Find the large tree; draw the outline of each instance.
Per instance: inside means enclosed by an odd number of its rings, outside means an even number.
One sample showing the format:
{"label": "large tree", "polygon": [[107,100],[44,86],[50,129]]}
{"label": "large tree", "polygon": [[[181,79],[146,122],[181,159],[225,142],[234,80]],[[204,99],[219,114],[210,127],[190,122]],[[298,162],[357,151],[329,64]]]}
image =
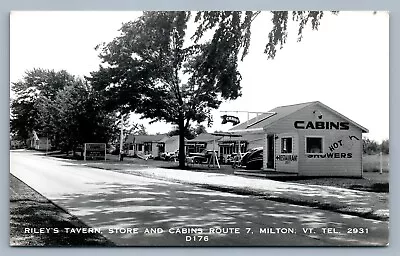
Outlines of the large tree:
{"label": "large tree", "polygon": [[39,69],[32,69],[34,70],[27,71],[22,80],[12,83],[11,89],[13,93],[11,103],[11,112],[10,129],[17,139],[23,141],[27,140],[32,132],[36,131],[41,133],[48,134],[53,130],[52,121],[52,116],[54,116],[53,109],[50,107],[58,92],[66,86],[72,84],[75,78],[64,70],[57,72],[53,70]]}
{"label": "large tree", "polygon": [[[241,35],[233,33],[224,37],[216,37],[212,40],[222,40],[226,42],[225,46],[217,49],[211,40],[201,43],[187,42],[187,25],[191,16],[191,12],[145,12],[138,20],[124,24],[121,29],[121,35],[102,47],[100,56],[108,66],[93,73],[91,80],[94,85],[106,92],[111,92],[111,99],[121,105],[130,105],[132,110],[142,114],[143,118],[150,118],[156,121],[165,121],[177,125],[180,132],[180,167],[185,167],[184,144],[184,135],[191,122],[212,122],[211,109],[218,108],[223,99],[234,99],[240,96],[240,75],[237,69],[237,49],[231,44]],[[227,29],[236,30],[232,27]]]}
{"label": "large tree", "polygon": [[12,84],[13,97],[11,104],[11,133],[19,140],[26,141],[34,131],[40,135],[50,138],[52,146],[65,151],[74,150],[80,145],[85,142],[107,142],[115,133],[115,121],[116,115],[112,112],[107,111],[104,104],[104,96],[94,90],[82,80],[75,77],[64,71],[59,71],[40,69],[34,69],[27,72],[23,79]]}
{"label": "large tree", "polygon": [[82,80],[77,79],[76,81],[58,92],[54,102],[54,106],[57,110],[57,117],[54,121],[55,131],[62,150],[68,153],[71,149],[74,153],[77,148],[87,142],[96,143],[107,143],[114,137],[117,132],[117,115],[113,112],[109,112],[104,109],[103,96],[101,95]]}
{"label": "large tree", "polygon": [[[105,65],[101,66],[99,71],[92,73],[89,79],[97,89],[103,91],[108,98],[110,108],[119,107],[142,114],[142,118],[150,118],[154,121],[164,121],[177,125],[180,137],[179,160],[180,167],[184,167],[185,163],[184,136],[191,122],[201,123],[205,121],[212,124],[211,110],[219,107],[223,100],[235,99],[241,95],[241,76],[237,69],[239,58],[243,59],[248,52],[251,34],[251,24],[260,12],[219,11],[211,12],[199,12],[193,17],[198,26],[194,35],[187,35],[188,24],[192,24],[191,19],[191,12],[144,12],[142,16],[136,20],[124,24],[120,30],[121,34],[111,42],[97,46],[101,50],[100,57]],[[265,51],[272,59],[275,55],[277,46],[282,46],[286,41],[289,12],[273,12],[272,19],[273,25]],[[292,12],[293,19],[299,21],[299,40],[301,39],[302,31],[309,21],[314,29],[318,28],[319,21],[323,14],[322,12]],[[213,31],[210,39],[204,36],[209,31]]]}

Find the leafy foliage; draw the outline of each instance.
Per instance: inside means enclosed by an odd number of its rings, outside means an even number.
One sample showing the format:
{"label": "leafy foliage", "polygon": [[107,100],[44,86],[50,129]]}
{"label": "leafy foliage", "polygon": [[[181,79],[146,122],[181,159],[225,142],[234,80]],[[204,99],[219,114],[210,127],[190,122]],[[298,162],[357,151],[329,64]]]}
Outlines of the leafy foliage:
{"label": "leafy foliage", "polygon": [[61,148],[67,151],[72,149],[74,152],[77,147],[82,145],[87,142],[95,143],[98,142],[108,142],[116,133],[116,117],[115,113],[109,113],[103,109],[102,98],[99,93],[94,91],[82,81],[78,80],[71,85],[66,87],[57,94],[54,104],[57,108],[57,118],[55,121],[55,125],[57,134],[56,138],[60,141]]}
{"label": "leafy foliage", "polygon": [[[143,124],[133,123],[133,124],[123,126],[125,127],[123,132],[127,135],[131,134],[136,135],[148,135],[147,129],[146,128]],[[124,118],[127,120],[128,120],[128,118]]]}
{"label": "leafy foliage", "polygon": [[[180,165],[184,166],[184,134],[192,121],[212,123],[211,109],[218,108],[223,99],[235,99],[240,96],[240,75],[237,69],[237,49],[229,45],[234,41],[226,42],[223,47],[219,48],[211,40],[203,43],[185,42],[187,26],[191,12],[146,12],[137,20],[124,24],[121,29],[121,35],[109,43],[98,47],[101,51],[100,58],[108,65],[92,73],[88,79],[97,90],[104,92],[105,96],[109,98],[109,106],[113,106],[117,109],[126,107],[131,110],[141,114],[143,118],[150,118],[154,121],[165,121],[177,125],[180,131],[182,155],[180,159]],[[224,40],[229,38],[220,38],[217,40]]]}
{"label": "leafy foliage", "polygon": [[389,154],[389,140],[387,139],[385,140],[383,140],[381,144],[381,149],[382,153],[387,154]]}
{"label": "leafy foliage", "polygon": [[379,144],[379,143],[373,140],[371,140],[367,138],[363,138],[363,153],[366,154],[370,155],[377,154],[381,152],[385,154],[389,154],[389,141],[388,139],[384,140]]}
{"label": "leafy foliage", "polygon": [[99,93],[94,90],[82,80],[78,79],[64,71],[56,72],[52,70],[35,69],[32,71],[28,71],[23,80],[13,84],[13,88],[16,98],[12,100],[11,107],[12,114],[11,123],[11,130],[19,140],[27,140],[35,130],[39,135],[49,137],[55,147],[66,151],[73,150],[85,142],[107,142],[114,135],[115,125],[115,113],[106,111],[104,104],[104,97]]}
{"label": "leafy foliage", "polygon": [[[206,127],[205,126],[201,124],[197,124],[195,128],[193,128],[190,124],[188,127],[185,131],[184,133],[184,137],[187,139],[193,139],[197,136],[202,133],[207,133]],[[176,126],[171,131],[166,134],[169,136],[173,136],[181,134],[180,133],[179,128],[180,127]]]}
{"label": "leafy foliage", "polygon": [[[121,34],[108,44],[104,43],[96,47],[100,52],[99,56],[104,63],[97,72],[92,72],[88,79],[96,90],[103,92],[108,101],[108,105],[111,110],[132,111],[142,114],[142,118],[149,118],[154,121],[163,121],[177,125],[180,136],[180,166],[184,167],[184,137],[192,122],[200,123],[206,121],[209,126],[212,122],[211,109],[217,109],[224,100],[233,100],[241,96],[241,76],[238,70],[239,55],[242,59],[248,54],[250,43],[252,22],[262,12],[220,11],[196,12],[194,20],[198,25],[194,35],[187,35],[187,29],[193,13],[182,11],[177,12],[169,11],[167,12],[144,12],[142,16],[136,20],[123,24],[120,30]],[[303,28],[311,22],[312,28],[316,30],[324,13],[310,11],[288,12],[278,11],[272,13],[273,28],[269,34],[269,41],[266,46],[265,52],[270,58],[274,58],[276,54],[276,47],[282,47],[286,41],[287,33],[287,23],[290,16],[299,23],[298,37],[301,41]],[[205,35],[210,30],[213,34],[210,40]]]}
{"label": "leafy foliage", "polygon": [[[215,30],[214,35],[213,42],[217,48],[223,47],[227,42],[237,52],[241,51],[241,61],[248,54],[251,40],[251,28],[253,21],[263,12],[257,11],[248,11],[244,12],[240,11],[208,11],[204,12],[198,12],[196,16],[196,22],[200,23],[193,38],[198,41],[202,38],[207,31]],[[323,11],[272,11],[272,28],[268,35],[268,41],[264,51],[271,59],[275,58],[278,46],[281,50],[286,42],[288,34],[288,22],[290,18],[294,21],[298,23],[298,41],[301,41],[303,37],[303,30],[309,24],[313,30],[318,30],[319,25],[324,13]],[[337,10],[331,13],[338,14]],[[220,38],[224,40],[217,40]]]}
{"label": "leafy foliage", "polygon": [[139,124],[141,125],[138,125],[138,129],[132,134],[141,135],[148,135],[148,133],[145,126],[143,124]]}
{"label": "leafy foliage", "polygon": [[198,124],[195,129],[196,136],[197,135],[204,133],[207,133],[206,127],[204,125],[200,124]]}
{"label": "leafy foliage", "polygon": [[20,81],[13,83],[11,88],[14,93],[14,98],[11,102],[11,112],[10,129],[17,139],[24,140],[28,139],[33,130],[47,133],[55,127],[52,124],[51,119],[54,114],[51,105],[59,90],[73,83],[74,77],[64,71],[55,72],[54,70],[34,69],[31,71],[27,71],[23,79]]}

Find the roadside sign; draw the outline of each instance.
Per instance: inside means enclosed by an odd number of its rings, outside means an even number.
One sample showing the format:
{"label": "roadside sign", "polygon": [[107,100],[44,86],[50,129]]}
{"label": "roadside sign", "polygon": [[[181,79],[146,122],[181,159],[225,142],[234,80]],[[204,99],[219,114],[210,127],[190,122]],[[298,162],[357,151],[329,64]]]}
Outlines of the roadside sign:
{"label": "roadside sign", "polygon": [[84,159],[85,161],[88,159],[102,159],[106,160],[106,144],[104,143],[85,143],[84,146]]}

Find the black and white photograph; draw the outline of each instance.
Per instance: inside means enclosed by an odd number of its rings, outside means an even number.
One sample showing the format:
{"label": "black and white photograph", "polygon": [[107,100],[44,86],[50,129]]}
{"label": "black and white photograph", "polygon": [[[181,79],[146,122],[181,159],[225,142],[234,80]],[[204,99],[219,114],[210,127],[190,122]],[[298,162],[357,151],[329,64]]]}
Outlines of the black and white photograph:
{"label": "black and white photograph", "polygon": [[10,16],[10,97],[9,143],[10,151],[9,199],[10,230],[9,245],[13,247],[318,247],[388,247],[389,241],[389,11],[294,10],[204,11],[171,10],[167,11],[11,11]]}

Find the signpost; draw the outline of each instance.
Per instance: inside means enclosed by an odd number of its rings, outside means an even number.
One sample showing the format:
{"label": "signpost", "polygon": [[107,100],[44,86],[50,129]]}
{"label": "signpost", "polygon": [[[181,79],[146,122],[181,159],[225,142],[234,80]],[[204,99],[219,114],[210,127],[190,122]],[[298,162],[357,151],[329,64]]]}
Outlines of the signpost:
{"label": "signpost", "polygon": [[[270,116],[276,114],[275,112],[261,112],[243,111],[238,111],[232,110],[234,111],[219,111],[222,113],[247,113],[247,120],[246,122],[248,126],[252,124],[249,124],[250,116],[250,114],[256,114],[256,118],[255,122],[257,122],[259,121],[258,116],[264,114],[270,114]],[[230,122],[234,125],[236,125],[240,123],[239,117],[235,116],[224,114],[225,115],[221,116],[222,120],[222,124],[227,124],[225,123]]]}
{"label": "signpost", "polygon": [[123,142],[124,138],[123,131],[124,126],[123,121],[123,116],[121,113],[121,120],[120,137],[120,141],[119,156],[119,160],[122,161],[123,161]]}
{"label": "signpost", "polygon": [[84,158],[85,162],[88,158],[91,159],[100,159],[104,158],[105,162],[106,160],[106,144],[104,143],[85,143],[84,146]]}

